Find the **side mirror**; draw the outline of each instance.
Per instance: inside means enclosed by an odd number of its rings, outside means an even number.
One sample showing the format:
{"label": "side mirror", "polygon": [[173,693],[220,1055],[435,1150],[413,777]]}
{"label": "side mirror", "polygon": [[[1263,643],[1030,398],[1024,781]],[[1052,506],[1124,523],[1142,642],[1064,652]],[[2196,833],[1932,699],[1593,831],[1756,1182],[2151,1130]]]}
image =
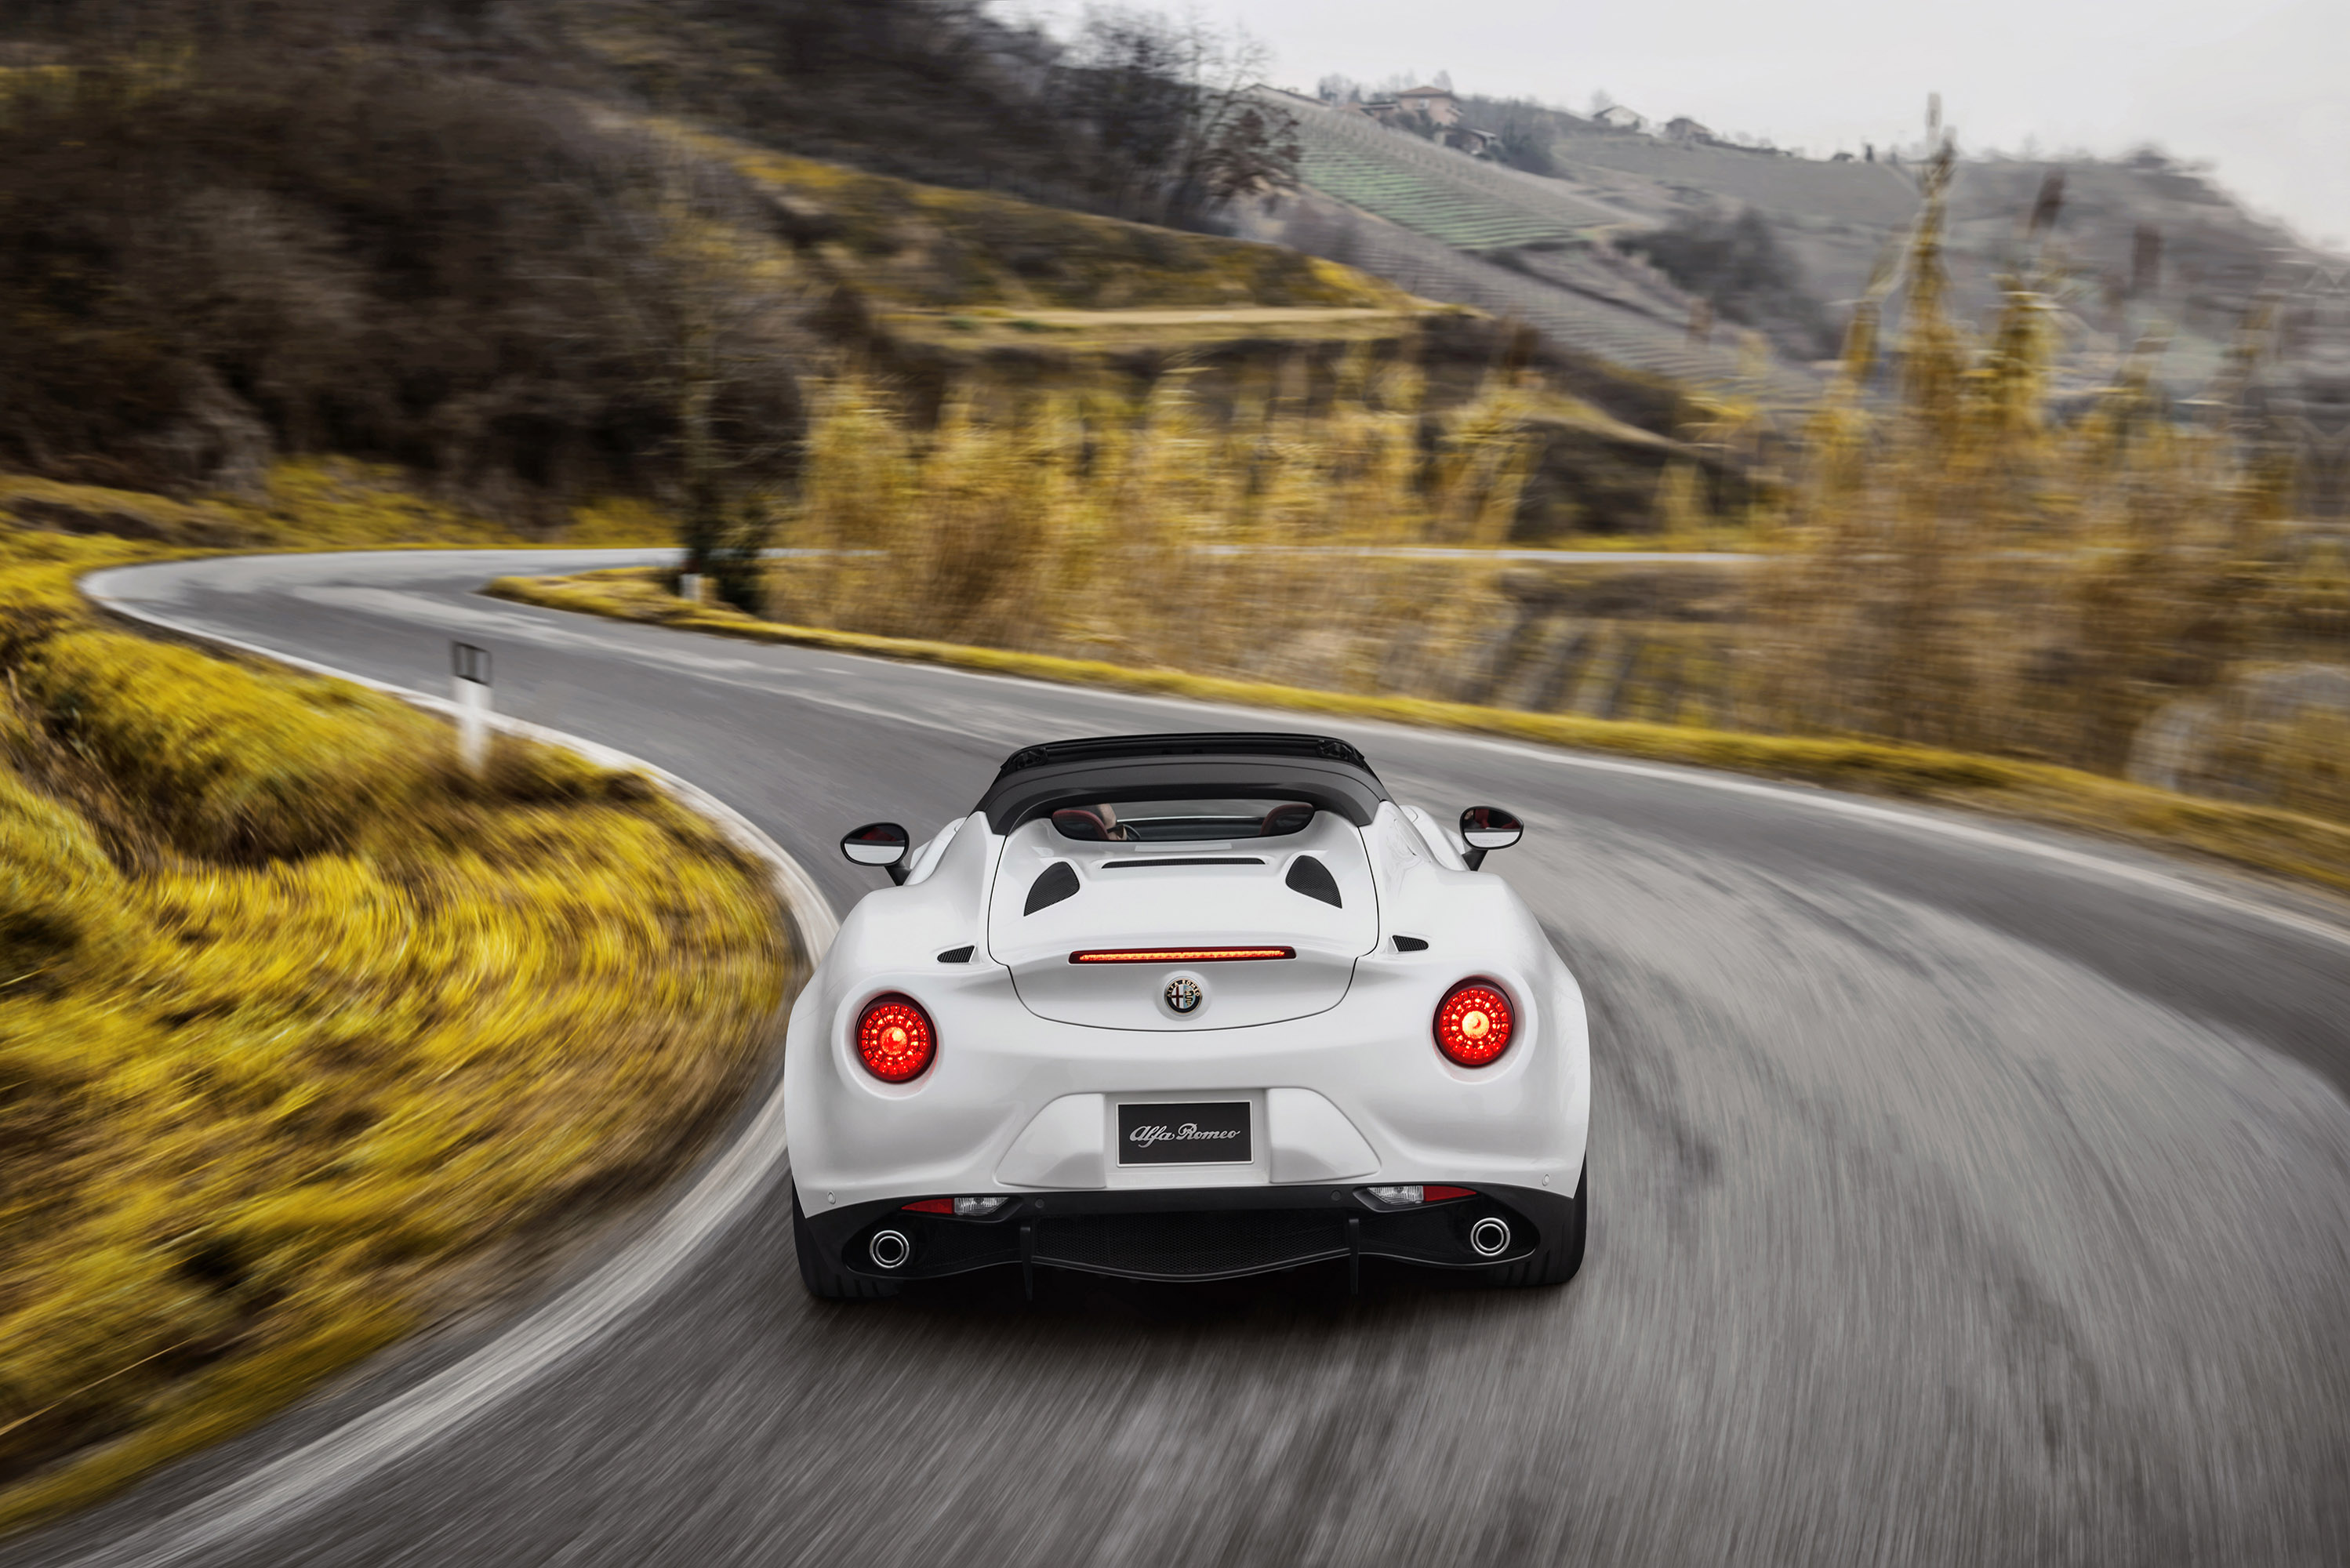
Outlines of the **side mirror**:
{"label": "side mirror", "polygon": [[1523,836],[1523,825],[1513,815],[1501,808],[1489,806],[1472,806],[1463,811],[1460,819],[1460,833],[1467,846],[1463,859],[1471,870],[1480,869],[1484,855],[1492,850],[1509,847],[1519,842]]}
{"label": "side mirror", "polygon": [[885,867],[894,884],[903,884],[910,871],[904,860],[910,841],[907,829],[896,823],[874,823],[860,827],[845,836],[839,844],[844,856],[857,865]]}

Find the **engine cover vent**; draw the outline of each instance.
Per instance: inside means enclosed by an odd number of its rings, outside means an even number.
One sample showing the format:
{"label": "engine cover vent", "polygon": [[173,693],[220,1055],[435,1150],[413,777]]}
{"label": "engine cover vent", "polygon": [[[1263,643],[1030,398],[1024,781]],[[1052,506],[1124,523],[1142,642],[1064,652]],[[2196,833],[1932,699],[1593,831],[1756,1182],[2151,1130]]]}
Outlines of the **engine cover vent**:
{"label": "engine cover vent", "polygon": [[1074,867],[1068,861],[1056,861],[1039,876],[1029,890],[1024,907],[1023,915],[1031,915],[1073,896],[1079,890],[1080,883]]}
{"label": "engine cover vent", "polygon": [[1343,901],[1338,886],[1329,868],[1321,861],[1311,856],[1299,856],[1292,864],[1284,882],[1293,890],[1336,908],[1343,908]]}

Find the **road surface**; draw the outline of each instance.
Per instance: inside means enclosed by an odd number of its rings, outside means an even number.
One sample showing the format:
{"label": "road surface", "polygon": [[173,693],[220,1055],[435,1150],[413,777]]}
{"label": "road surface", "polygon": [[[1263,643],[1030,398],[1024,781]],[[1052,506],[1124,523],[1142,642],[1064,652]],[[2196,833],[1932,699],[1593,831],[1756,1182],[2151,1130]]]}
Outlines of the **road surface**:
{"label": "road surface", "polygon": [[[782,1188],[772,1186],[623,1323],[417,1449],[201,1551],[174,1544],[175,1510],[352,1415],[380,1391],[347,1389],[45,1535],[0,1547],[5,1561],[276,1564],[970,1564],[2338,1563],[2350,1559],[2350,950],[2338,911],[2125,849],[1809,791],[1381,726],[1341,724],[1399,794],[1442,814],[1492,802],[1525,818],[1527,840],[1489,862],[1526,895],[1586,985],[1594,1018],[1593,1239],[1583,1276],[1563,1291],[1482,1293],[1380,1274],[1350,1301],[1342,1269],[1191,1290],[1052,1281],[1033,1309],[1010,1287],[877,1305],[817,1305],[800,1293]],[[1312,722],[680,634],[479,598],[484,579],[630,559],[421,553],[200,562],[118,575],[109,590],[157,614],[387,681],[444,691],[452,638],[492,648],[503,709],[654,761],[729,801],[799,858],[841,910],[877,882],[836,854],[841,830],[882,816],[927,831],[967,808],[1015,745],[1087,732]]]}

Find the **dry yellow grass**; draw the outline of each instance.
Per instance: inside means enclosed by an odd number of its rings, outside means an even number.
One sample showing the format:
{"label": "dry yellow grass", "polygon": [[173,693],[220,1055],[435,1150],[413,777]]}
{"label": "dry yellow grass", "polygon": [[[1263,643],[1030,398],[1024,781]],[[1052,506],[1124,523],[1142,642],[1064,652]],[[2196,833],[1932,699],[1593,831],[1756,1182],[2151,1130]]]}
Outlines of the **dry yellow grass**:
{"label": "dry yellow grass", "polygon": [[1206,406],[1180,371],[1161,378],[1138,403],[1106,393],[1024,393],[978,383],[955,389],[932,429],[920,431],[885,390],[855,377],[834,380],[820,391],[799,492],[782,514],[781,542],[810,552],[769,572],[766,607],[777,620],[1243,678],[1274,670],[1291,683],[1349,691],[1425,690],[1461,659],[1500,607],[1490,563],[1469,562],[1446,573],[1446,592],[1430,597],[1429,566],[1380,553],[1388,545],[1494,545],[1507,537],[1530,457],[1520,426],[1535,391],[1499,379],[1465,405],[1437,415],[1409,354],[1351,350],[1326,400],[1297,381],[1266,380],[1225,410]]}
{"label": "dry yellow grass", "polygon": [[2054,765],[1864,739],[1771,736],[1691,726],[1607,721],[1402,696],[1349,693],[966,645],[775,623],[675,597],[660,570],[633,567],[559,578],[498,578],[485,591],[515,601],[768,642],[799,645],[1024,678],[1211,701],[1449,729],[1675,764],[1718,768],[1864,793],[1984,809],[2167,848],[2188,849],[2235,865],[2350,892],[2350,826],[2289,811],[2192,797]]}
{"label": "dry yellow grass", "polygon": [[89,1499],[157,1461],[243,1425],[441,1308],[452,1265],[484,1259],[528,1225],[658,1178],[741,1085],[785,988],[789,961],[764,875],[643,784],[542,749],[503,742],[478,781],[456,767],[446,728],[399,704],[341,684],[252,669],[95,628],[69,584],[77,571],[156,554],[152,545],[0,528],[0,1529]]}
{"label": "dry yellow grass", "polygon": [[1839,388],[1813,421],[1790,490],[1768,520],[1782,552],[1763,581],[1750,660],[1759,677],[1741,697],[1742,722],[1786,731],[1864,733],[1908,742],[2042,759],[2106,774],[2147,768],[2148,721],[2210,704],[2212,715],[2164,773],[2196,793],[2300,807],[2350,821],[2342,708],[2312,710],[2310,723],[2262,726],[2244,683],[2280,664],[2340,672],[2350,653],[2339,528],[2293,517],[2295,457],[2248,400],[2265,330],[2256,316],[2219,378],[2191,404],[2175,404],[2161,384],[2165,338],[2151,332],[2085,408],[2053,401],[2072,280],[2054,249],[2003,277],[2001,306],[1980,328],[1947,312],[1942,234],[1953,154],[1920,166],[1924,202],[1899,281],[1904,295],[1891,398],[1866,395],[1877,373],[1878,327],[1873,302],[1854,321]]}
{"label": "dry yellow grass", "polygon": [[780,541],[803,552],[769,568],[763,595],[730,580],[729,599],[778,622],[1339,692],[1552,709],[1847,744],[1872,742],[2161,782],[2199,795],[2350,820],[2350,565],[2337,530],[2292,519],[2293,466],[2244,400],[2258,352],[2253,332],[2193,420],[2159,395],[2152,340],[2083,408],[2052,401],[2064,284],[2054,260],[2021,266],[1980,333],[1948,312],[1941,256],[1946,155],[1924,165],[1922,214],[1902,272],[1898,372],[1880,388],[1877,298],[1856,315],[1839,386],[1800,431],[1770,432],[1762,409],[1728,394],[1698,400],[1690,443],[1770,480],[1712,489],[1690,461],[1667,467],[1657,496],[1669,545],[1752,544],[1772,558],[1725,605],[1659,593],[1646,625],[1634,600],[1503,574],[1473,550],[1448,563],[1399,559],[1394,546],[1493,545],[1507,537],[1527,486],[1533,430],[1557,400],[1527,376],[1500,374],[1459,407],[1433,408],[1409,342],[1352,347],[1332,389],[1295,365],[1258,368],[1208,400],[1180,360],[1138,396],[977,371],[945,388],[935,407],[851,373],[818,384],[797,492],[771,504]]}
{"label": "dry yellow grass", "polygon": [[93,538],[121,538],[167,547],[235,549],[348,549],[421,546],[624,545],[669,544],[675,538],[675,524],[638,501],[616,500],[577,506],[532,534],[419,493],[395,468],[345,459],[296,457],[274,463],[250,495],[215,495],[192,500],[0,472],[0,524],[13,520],[27,529]]}

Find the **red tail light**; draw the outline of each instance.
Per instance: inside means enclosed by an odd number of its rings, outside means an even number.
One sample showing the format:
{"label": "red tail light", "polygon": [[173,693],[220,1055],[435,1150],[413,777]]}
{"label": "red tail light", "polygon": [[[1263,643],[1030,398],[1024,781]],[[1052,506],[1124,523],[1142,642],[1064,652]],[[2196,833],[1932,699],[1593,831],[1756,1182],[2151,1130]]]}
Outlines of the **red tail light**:
{"label": "red tail light", "polygon": [[1498,1059],[1506,1049],[1513,1030],[1513,1014],[1508,999],[1494,984],[1482,980],[1471,980],[1456,986],[1444,997],[1434,1018],[1435,1041],[1445,1057],[1464,1067],[1482,1067]]}
{"label": "red tail light", "polygon": [[952,1199],[941,1198],[913,1201],[901,1206],[905,1210],[948,1215],[952,1215],[956,1210]]}
{"label": "red tail light", "polygon": [[888,1083],[901,1084],[919,1076],[931,1064],[936,1053],[936,1038],[931,1022],[918,1003],[906,995],[892,993],[880,996],[868,1004],[859,1020],[858,1029],[858,1051],[864,1065],[873,1075]]}

